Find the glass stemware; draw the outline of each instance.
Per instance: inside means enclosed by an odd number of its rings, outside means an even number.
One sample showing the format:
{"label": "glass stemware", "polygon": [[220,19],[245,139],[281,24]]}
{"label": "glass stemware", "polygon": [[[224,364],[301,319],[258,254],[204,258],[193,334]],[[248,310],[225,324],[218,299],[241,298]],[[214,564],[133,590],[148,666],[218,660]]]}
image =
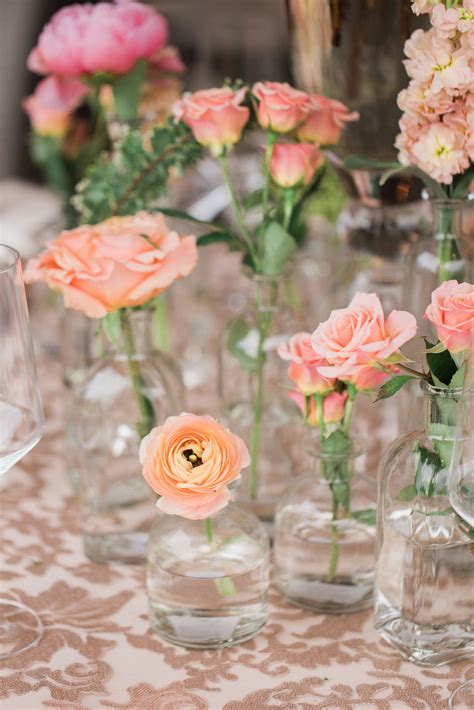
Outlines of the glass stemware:
{"label": "glass stemware", "polygon": [[[28,316],[28,311],[19,254],[14,248],[0,244],[0,351],[1,355],[0,378],[0,480],[23,457],[34,447],[41,437],[43,428],[43,413],[36,370],[32,340]],[[42,622],[36,612],[20,602],[10,598],[0,598],[0,659],[8,658],[37,644],[43,633]]]}
{"label": "glass stemware", "polygon": [[469,352],[469,357],[466,363],[466,369],[464,385],[465,398],[465,405],[459,413],[453,454],[451,461],[448,483],[448,494],[451,505],[458,515],[469,524],[470,528],[474,533],[474,346]]}

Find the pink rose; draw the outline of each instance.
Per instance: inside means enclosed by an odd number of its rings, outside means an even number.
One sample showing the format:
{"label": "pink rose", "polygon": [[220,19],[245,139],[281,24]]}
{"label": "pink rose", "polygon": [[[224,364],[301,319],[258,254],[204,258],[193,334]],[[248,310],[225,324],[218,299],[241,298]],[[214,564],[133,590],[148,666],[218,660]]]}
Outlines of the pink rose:
{"label": "pink rose", "polygon": [[320,324],[312,336],[311,343],[314,350],[322,357],[328,360],[331,365],[319,367],[319,372],[326,377],[335,377],[342,379],[357,375],[360,371],[360,366],[374,365],[378,363],[382,363],[396,353],[400,347],[415,335],[417,328],[415,316],[405,311],[392,311],[386,319],[378,295],[357,292],[347,308],[333,311],[328,320]]}
{"label": "pink rose", "polygon": [[319,394],[326,393],[333,389],[335,385],[335,379],[326,378],[319,373],[318,366],[327,364],[327,362],[314,352],[311,343],[311,334],[302,332],[292,336],[288,342],[279,346],[278,353],[282,359],[291,361],[288,371],[288,375],[291,380],[295,382],[300,392],[304,395]]}
{"label": "pink rose", "polygon": [[120,308],[131,307],[145,304],[169,287],[175,280],[188,275],[197,263],[197,248],[194,236],[180,236],[168,228],[162,215],[139,212],[133,217],[114,217],[96,225],[84,225],[72,230],[62,232],[57,239],[49,243],[47,249],[37,258],[29,261],[25,273],[25,279],[28,283],[40,281],[63,293],[65,306],[82,311],[87,317],[100,318]]}
{"label": "pink rose", "polygon": [[357,111],[352,112],[342,103],[338,101],[329,99],[323,96],[311,94],[312,105],[312,109],[308,117],[302,125],[297,129],[297,136],[299,140],[315,143],[327,146],[338,144],[342,130],[347,122],[355,121],[359,119],[359,115]]}
{"label": "pink rose", "polygon": [[161,496],[156,505],[163,513],[179,515],[191,519],[202,519],[211,516],[226,506],[231,498],[228,485],[239,478],[241,470],[250,464],[250,456],[243,441],[211,417],[184,413],[178,416],[169,417],[162,426],[155,428],[142,440],[140,448],[140,461],[143,467],[143,476],[152,489]]}
{"label": "pink rose", "polygon": [[309,95],[292,87],[288,83],[270,82],[258,82],[252,86],[252,94],[258,101],[257,112],[257,119],[261,127],[279,133],[287,133],[293,130],[306,119],[311,109],[311,101]]}
{"label": "pink rose", "polygon": [[86,86],[78,79],[51,76],[39,82],[33,95],[26,98],[22,104],[31,121],[33,130],[36,134],[63,137],[69,129],[71,114],[81,103],[87,92]]}
{"label": "pink rose", "polygon": [[209,147],[214,155],[220,155],[224,149],[230,147],[239,141],[244,127],[249,120],[249,108],[240,105],[246,96],[246,88],[234,91],[229,87],[222,87],[185,94],[174,106],[173,111],[176,120],[182,120],[191,130],[196,140],[203,145]]}
{"label": "pink rose", "polygon": [[[336,392],[332,392],[325,397],[323,403],[323,415],[324,423],[338,423],[343,419],[345,412],[345,405],[347,398],[347,392],[340,393]],[[309,411],[306,420],[310,426],[319,427],[320,423],[318,409],[315,401],[312,396],[309,402]],[[302,393],[295,391],[290,391],[288,394],[289,398],[296,403],[303,415],[306,417],[306,398]]]}
{"label": "pink rose", "polygon": [[270,163],[270,173],[272,178],[276,184],[283,188],[290,188],[300,185],[308,185],[312,180],[317,169],[323,164],[325,157],[318,147],[311,144],[297,143],[276,143],[273,147]]}
{"label": "pink rose", "polygon": [[474,345],[474,285],[469,283],[458,283],[455,279],[445,282],[432,293],[431,304],[426,308],[425,317],[435,325],[439,339],[451,353],[457,353],[467,349],[473,349]]}
{"label": "pink rose", "polygon": [[398,369],[391,366],[386,368],[391,372],[385,372],[374,367],[361,365],[354,368],[351,375],[342,376],[343,381],[354,386],[358,391],[367,391],[376,390],[386,382],[391,377],[391,373],[395,373],[399,371]]}
{"label": "pink rose", "polygon": [[166,19],[152,7],[132,0],[123,0],[118,2],[100,2],[96,4],[73,5],[63,8],[56,12],[41,33],[37,45],[31,52],[28,58],[28,66],[31,70],[41,74],[52,73],[64,76],[92,75],[102,71],[118,75],[126,73],[132,68],[138,59],[149,60],[165,45],[168,33],[168,28]]}

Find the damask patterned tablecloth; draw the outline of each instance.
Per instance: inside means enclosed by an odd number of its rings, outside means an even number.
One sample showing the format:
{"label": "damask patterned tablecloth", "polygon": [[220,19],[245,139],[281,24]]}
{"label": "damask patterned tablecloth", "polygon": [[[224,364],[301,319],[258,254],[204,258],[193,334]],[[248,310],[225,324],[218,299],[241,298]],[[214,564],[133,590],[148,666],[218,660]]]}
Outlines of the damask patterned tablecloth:
{"label": "damask patterned tablecloth", "polygon": [[81,550],[79,507],[62,470],[62,419],[59,369],[50,363],[41,367],[47,425],[41,444],[9,473],[1,494],[1,558],[2,592],[35,608],[45,624],[45,635],[36,647],[0,664],[0,707],[6,710],[52,708],[59,710],[257,710],[265,708],[307,709],[312,708],[401,710],[405,708],[441,710],[448,707],[448,696],[464,681],[474,677],[473,663],[463,662],[435,669],[424,669],[404,661],[374,632],[370,611],[347,616],[314,615],[290,606],[273,589],[270,596],[271,608],[268,623],[256,638],[242,645],[219,651],[199,651],[176,648],[164,642],[149,629],[143,567],[103,566],[89,562]]}

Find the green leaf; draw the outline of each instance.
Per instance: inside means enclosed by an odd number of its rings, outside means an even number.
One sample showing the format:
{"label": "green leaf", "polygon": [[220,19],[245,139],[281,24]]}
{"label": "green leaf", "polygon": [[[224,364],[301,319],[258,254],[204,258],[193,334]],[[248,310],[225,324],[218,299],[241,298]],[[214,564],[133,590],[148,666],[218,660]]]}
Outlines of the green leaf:
{"label": "green leaf", "polygon": [[337,429],[327,437],[321,440],[321,453],[329,455],[343,455],[349,452],[352,447],[352,443],[350,437],[340,429]]}
{"label": "green leaf", "polygon": [[269,276],[275,276],[281,273],[285,265],[294,253],[297,247],[296,242],[286,230],[278,222],[270,222],[266,227],[261,237],[262,241],[262,273]]}
{"label": "green leaf", "polygon": [[451,425],[437,422],[430,423],[428,432],[434,448],[438,454],[441,463],[444,468],[448,468],[451,462],[455,440],[456,429],[455,425]]}
{"label": "green leaf", "polygon": [[440,353],[445,351],[446,349],[445,345],[441,342],[438,342],[437,344],[429,348],[419,351],[426,354],[430,353],[435,354]]}
{"label": "green leaf", "polygon": [[474,180],[474,165],[471,165],[470,168],[461,175],[454,178],[454,184],[453,197],[458,199],[463,198],[468,194],[471,182]]}
{"label": "green leaf", "polygon": [[147,62],[143,59],[139,59],[134,66],[129,72],[118,78],[113,83],[113,90],[116,114],[120,120],[129,120],[137,117],[141,85],[145,75],[147,67]]}
{"label": "green leaf", "polygon": [[241,250],[245,247],[240,240],[230,232],[224,231],[214,231],[197,237],[197,243],[198,247],[203,247],[217,243],[225,243],[229,246],[229,251],[237,251]]}
{"label": "green leaf", "polygon": [[418,458],[415,476],[415,481],[416,493],[419,495],[425,495],[429,497],[437,493],[441,493],[445,484],[445,480],[438,480],[444,471],[444,469],[438,453],[430,450],[423,446],[419,445],[415,452]]}
{"label": "green leaf", "polygon": [[356,511],[352,511],[352,517],[356,520],[364,524],[374,526],[376,525],[376,510],[372,508],[365,509]]}
{"label": "green leaf", "polygon": [[398,376],[394,376],[386,382],[379,388],[375,402],[388,398],[392,396],[402,388],[407,382],[416,378],[410,375],[402,375]]}
{"label": "green leaf", "polygon": [[419,168],[415,166],[410,165],[408,166],[399,166],[398,168],[389,170],[383,174],[380,180],[380,184],[384,185],[390,178],[400,174],[413,174],[422,180],[431,196],[443,199],[447,199],[447,194],[440,184],[429,176],[429,175]]}
{"label": "green leaf", "polygon": [[431,373],[441,384],[441,386],[449,386],[450,383],[457,370],[457,367],[451,355],[448,350],[433,353],[431,350],[433,346],[429,341],[425,339],[426,348],[431,351],[427,353],[427,363]]}
{"label": "green leaf", "polygon": [[464,363],[457,371],[453,376],[449,383],[449,387],[454,389],[463,387],[466,373],[466,366]]}
{"label": "green leaf", "polygon": [[400,163],[393,161],[382,161],[374,160],[355,155],[349,155],[344,161],[344,166],[351,170],[365,170],[369,169],[378,170],[394,170],[400,168]]}
{"label": "green leaf", "polygon": [[408,502],[414,499],[417,495],[417,490],[415,484],[411,484],[400,491],[399,495],[395,499],[402,502]]}
{"label": "green leaf", "polygon": [[119,310],[109,313],[101,319],[102,326],[105,333],[112,345],[116,348],[118,347],[120,341],[121,331],[121,316]]}
{"label": "green leaf", "polygon": [[228,332],[227,341],[227,347],[229,351],[239,362],[243,370],[250,372],[256,372],[258,368],[258,362],[256,354],[254,355],[251,350],[251,339],[254,332],[243,319],[236,319],[231,324]]}
{"label": "green leaf", "polygon": [[243,199],[242,203],[245,209],[251,209],[261,204],[262,201],[263,189],[259,188],[248,195]]}

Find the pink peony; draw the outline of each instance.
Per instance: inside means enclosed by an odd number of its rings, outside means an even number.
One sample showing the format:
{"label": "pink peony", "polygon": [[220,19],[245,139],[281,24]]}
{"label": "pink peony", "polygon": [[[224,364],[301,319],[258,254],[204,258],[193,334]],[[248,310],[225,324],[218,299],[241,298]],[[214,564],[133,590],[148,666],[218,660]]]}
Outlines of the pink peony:
{"label": "pink peony", "polygon": [[245,87],[235,92],[229,87],[222,87],[185,94],[174,106],[173,111],[176,120],[180,120],[191,129],[196,140],[203,145],[209,147],[215,155],[220,155],[225,148],[229,148],[239,141],[243,130],[249,119],[249,108],[240,105],[244,99],[246,92]]}
{"label": "pink peony", "polygon": [[351,112],[343,103],[315,94],[311,95],[312,105],[312,110],[309,116],[297,130],[297,135],[300,140],[319,144],[320,145],[330,146],[338,143],[343,129],[347,122],[355,121],[359,119],[359,113],[355,111]]}
{"label": "pink peony", "polygon": [[145,304],[165,290],[176,280],[188,275],[195,267],[197,260],[197,248],[194,236],[180,236],[168,228],[162,215],[141,212],[129,217],[114,217],[95,225],[84,225],[72,230],[62,232],[57,239],[49,243],[47,249],[37,258],[29,261],[25,273],[26,283],[41,281],[63,294],[65,306],[82,311],[87,317],[100,318],[120,308],[132,307]]}
{"label": "pink peony", "polygon": [[273,147],[270,163],[270,173],[272,178],[276,184],[283,188],[290,188],[300,185],[308,185],[312,180],[317,170],[323,163],[325,159],[324,154],[320,151],[318,147],[312,144],[298,143],[276,143]]}
{"label": "pink peony", "polygon": [[335,385],[335,379],[323,377],[318,370],[318,366],[326,364],[326,361],[316,354],[311,345],[311,333],[301,332],[292,336],[289,341],[278,348],[278,353],[282,359],[291,361],[288,371],[288,375],[291,380],[295,382],[299,390],[303,395],[320,394],[326,393],[333,389]]}
{"label": "pink peony", "polygon": [[[347,392],[340,393],[336,392],[332,392],[325,397],[323,403],[323,418],[325,424],[334,423],[338,423],[343,419],[345,411],[345,406],[347,398]],[[295,391],[290,391],[288,394],[289,398],[294,401],[310,425],[316,427],[320,426],[319,413],[314,399],[312,396],[309,402],[309,413],[306,409],[306,398],[302,393]]]}
{"label": "pink peony", "polygon": [[412,314],[404,311],[392,311],[386,319],[378,295],[357,292],[347,308],[333,311],[328,320],[320,324],[312,336],[311,343],[315,352],[330,362],[329,366],[323,366],[318,368],[322,376],[343,379],[360,374],[360,367],[382,363],[396,353],[400,347],[414,336],[417,329],[416,320]]}
{"label": "pink peony", "polygon": [[108,72],[118,75],[126,73],[132,68],[138,59],[150,60],[165,45],[168,33],[168,28],[166,19],[152,7],[132,0],[122,0],[115,2],[100,2],[96,4],[73,5],[60,9],[43,29],[40,35],[37,46],[32,50],[28,58],[28,66],[31,70],[41,74],[52,73],[63,76],[93,75],[99,72]]}
{"label": "pink peony", "polygon": [[163,513],[180,515],[189,519],[203,519],[213,515],[226,506],[231,499],[228,485],[239,478],[241,470],[250,464],[250,456],[243,441],[211,417],[184,413],[178,416],[169,417],[163,425],[152,430],[142,441],[140,448],[140,461],[143,467],[143,476],[152,489],[161,496],[156,505]]}
{"label": "pink peony", "polygon": [[39,82],[33,94],[25,99],[22,104],[31,121],[33,130],[36,134],[63,137],[69,129],[71,113],[79,106],[87,93],[87,88],[80,80],[76,79],[51,76]]}
{"label": "pink peony", "polygon": [[311,100],[309,95],[292,87],[288,83],[270,82],[258,82],[252,86],[252,95],[258,100],[257,113],[257,120],[262,128],[270,129],[278,133],[288,133],[298,127],[309,115],[311,108]]}
{"label": "pink peony", "polygon": [[474,345],[474,285],[469,283],[458,283],[455,279],[445,282],[432,293],[431,304],[426,308],[425,318],[432,322],[436,328],[439,339],[450,352],[457,353],[467,349],[473,349]]}
{"label": "pink peony", "polygon": [[150,64],[155,71],[170,74],[180,74],[186,71],[186,67],[177,48],[172,46],[166,46],[161,49],[154,55],[150,59]]}

